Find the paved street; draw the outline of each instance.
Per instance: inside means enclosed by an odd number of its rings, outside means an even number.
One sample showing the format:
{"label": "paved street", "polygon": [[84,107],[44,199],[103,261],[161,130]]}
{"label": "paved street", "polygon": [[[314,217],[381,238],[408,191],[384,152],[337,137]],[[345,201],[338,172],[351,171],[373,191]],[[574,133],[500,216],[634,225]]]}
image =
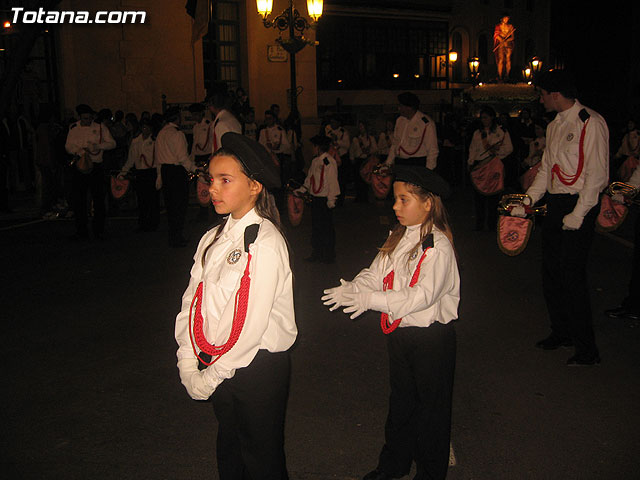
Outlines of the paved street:
{"label": "paved street", "polygon": [[[197,206],[190,207],[187,231],[191,243],[184,249],[168,249],[165,215],[158,233],[136,234],[133,215],[108,219],[106,241],[69,242],[74,226],[71,220],[37,221],[21,226],[30,216],[0,218],[3,333],[0,341],[4,391],[1,410],[0,477],[10,479],[217,479],[215,457],[216,424],[210,403],[191,401],[179,381],[175,358],[174,321],[189,274],[196,244],[207,225],[196,222]],[[473,232],[471,190],[458,191],[450,203],[462,282],[452,438],[455,461],[448,479],[637,479],[637,455],[640,442],[640,355],[640,322],[607,320],[601,311],[617,304],[626,293],[632,252],[629,236],[633,214],[619,235],[596,235],[589,268],[596,334],[603,365],[589,368],[567,368],[564,364],[572,350],[542,352],[532,346],[549,332],[541,291],[539,230],[534,233],[524,254],[510,258],[498,251],[494,232]],[[388,229],[389,208],[348,202],[335,213],[339,262],[333,265],[308,265],[301,260],[310,253],[310,217],[297,228],[288,228],[295,278],[296,317],[300,333],[293,351],[293,369],[286,430],[288,464],[291,480],[357,480],[375,466],[382,441],[388,394],[386,346],[376,313],[369,312],[353,322],[341,312],[329,312],[320,301],[322,290],[352,277],[372,260]]]}

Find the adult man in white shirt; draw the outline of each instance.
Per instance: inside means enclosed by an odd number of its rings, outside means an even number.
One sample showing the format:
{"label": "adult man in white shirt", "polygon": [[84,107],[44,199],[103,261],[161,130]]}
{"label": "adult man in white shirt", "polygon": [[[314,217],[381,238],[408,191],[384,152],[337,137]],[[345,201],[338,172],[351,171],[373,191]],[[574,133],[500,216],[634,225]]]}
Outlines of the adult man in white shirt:
{"label": "adult man in white shirt", "polygon": [[400,115],[396,121],[394,132],[394,142],[390,149],[386,162],[388,164],[425,166],[433,171],[436,167],[439,150],[435,124],[429,116],[418,110],[419,106],[419,98],[411,92],[404,92],[398,96],[399,105],[398,109]]}
{"label": "adult man in white shirt", "polygon": [[331,116],[329,124],[325,126],[325,135],[332,140],[332,146],[337,152],[338,158],[334,158],[338,164],[338,174],[340,189],[340,194],[337,201],[337,206],[343,205],[346,193],[347,185],[350,179],[351,165],[349,154],[351,143],[351,139],[348,131],[343,126],[342,120],[338,114]]}
{"label": "adult man in white shirt", "polygon": [[92,222],[92,231],[96,239],[101,239],[104,234],[104,228],[106,213],[106,193],[105,174],[103,166],[103,151],[116,148],[116,143],[107,127],[94,121],[94,112],[92,108],[82,103],[75,108],[81,119],[70,126],[66,141],[65,148],[67,152],[74,156],[73,164],[72,189],[73,206],[76,229],[75,238],[82,239],[88,238],[87,218],[87,191],[91,193],[93,204],[94,214]]}
{"label": "adult man in white shirt", "polygon": [[260,130],[259,141],[275,159],[280,164],[280,173],[281,185],[285,186],[291,178],[293,173],[293,169],[290,143],[286,132],[283,127],[276,123],[277,118],[272,111],[268,110],[265,113],[265,127]]}
{"label": "adult man in white shirt", "polygon": [[595,365],[601,362],[595,341],[586,272],[588,254],[593,238],[600,192],[608,184],[609,170],[609,134],[606,122],[598,113],[580,104],[572,77],[565,70],[553,70],[542,74],[536,81],[542,103],[547,111],[556,111],[558,116],[547,127],[547,143],[539,171],[533,183],[526,193],[536,202],[546,195],[547,211],[542,234],[543,262],[543,289],[551,324],[551,335],[535,344],[539,349],[552,350],[562,346],[575,346],[575,355],[568,359],[567,366]]}
{"label": "adult man in white shirt", "polygon": [[169,247],[185,247],[187,242],[183,235],[183,231],[188,205],[188,172],[195,172],[195,166],[188,154],[186,137],[179,127],[181,119],[179,107],[170,107],[165,114],[165,124],[157,136],[155,146],[156,161],[160,168],[161,174],[157,181],[157,187],[162,187],[168,221]]}

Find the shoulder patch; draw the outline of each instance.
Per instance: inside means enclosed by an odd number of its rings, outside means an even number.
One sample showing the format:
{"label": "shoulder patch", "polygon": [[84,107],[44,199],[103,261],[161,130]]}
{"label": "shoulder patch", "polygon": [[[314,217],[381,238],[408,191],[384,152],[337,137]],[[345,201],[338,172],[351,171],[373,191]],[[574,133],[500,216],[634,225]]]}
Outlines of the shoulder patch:
{"label": "shoulder patch", "polygon": [[277,130],[282,131],[283,130],[281,126],[278,125],[277,128]]}
{"label": "shoulder patch", "polygon": [[429,119],[425,116],[424,117],[423,115],[422,120],[425,124],[429,123]]}
{"label": "shoulder patch", "polygon": [[330,162],[329,162],[328,158],[325,157],[323,160],[324,165],[328,166]]}
{"label": "shoulder patch", "polygon": [[210,120],[206,119],[205,118],[205,122],[207,125],[211,123]]}
{"label": "shoulder patch", "polygon": [[69,131],[70,130],[74,128],[78,125],[77,121],[76,123],[74,123],[69,127]]}
{"label": "shoulder patch", "polygon": [[432,248],[434,245],[434,238],[432,233],[427,235],[422,243],[422,245],[423,251],[427,249],[428,248]]}
{"label": "shoulder patch", "polygon": [[255,242],[256,238],[257,238],[258,232],[260,225],[258,224],[251,224],[245,228],[244,235],[244,246],[245,252],[249,252],[249,245]]}
{"label": "shoulder patch", "polygon": [[584,122],[586,122],[587,119],[590,118],[590,114],[584,108],[580,110],[579,114],[579,118]]}

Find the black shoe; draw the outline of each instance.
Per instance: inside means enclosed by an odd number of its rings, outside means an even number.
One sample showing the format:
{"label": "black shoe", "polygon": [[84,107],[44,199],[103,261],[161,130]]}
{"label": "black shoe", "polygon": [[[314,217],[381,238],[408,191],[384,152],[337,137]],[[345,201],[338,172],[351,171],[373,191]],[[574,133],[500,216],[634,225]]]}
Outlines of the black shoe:
{"label": "black shoe", "polygon": [[596,354],[590,356],[584,355],[575,355],[571,357],[567,360],[566,364],[571,367],[588,366],[594,366],[600,364],[600,357]]}
{"label": "black shoe", "polygon": [[639,313],[630,311],[622,306],[620,306],[615,308],[606,310],[604,312],[607,317],[615,319],[623,319],[625,318],[634,320],[638,320],[640,317]]}
{"label": "black shoe", "polygon": [[537,342],[535,347],[545,350],[554,350],[560,347],[570,347],[574,345],[571,339],[567,337],[559,337],[554,334],[551,334],[546,338]]}
{"label": "black shoe", "polygon": [[384,472],[378,469],[373,470],[375,471],[370,472],[361,479],[363,480],[392,480],[393,478]]}

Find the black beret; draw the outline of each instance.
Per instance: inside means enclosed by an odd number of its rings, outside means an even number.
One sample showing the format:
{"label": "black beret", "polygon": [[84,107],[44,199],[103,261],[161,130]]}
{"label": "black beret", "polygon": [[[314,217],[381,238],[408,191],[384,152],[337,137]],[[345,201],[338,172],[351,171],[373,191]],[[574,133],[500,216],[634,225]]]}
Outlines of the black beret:
{"label": "black beret", "polygon": [[400,94],[397,97],[400,104],[414,108],[418,108],[420,104],[419,98],[415,94],[411,92],[404,92]]}
{"label": "black beret", "polygon": [[324,135],[314,135],[316,136],[310,138],[310,142],[314,145],[328,147],[331,143],[331,139],[328,137]]}
{"label": "black beret", "polygon": [[189,112],[192,113],[203,112],[205,108],[201,103],[194,103],[189,106]]}
{"label": "black beret", "polygon": [[87,113],[91,114],[95,113],[93,109],[88,105],[84,104],[80,104],[76,106],[76,112],[80,115],[87,114]]}
{"label": "black beret", "polygon": [[259,182],[267,189],[279,188],[281,185],[279,167],[264,146],[256,141],[244,135],[233,132],[227,132],[221,137],[222,149],[236,156],[241,162],[251,178]]}
{"label": "black beret", "polygon": [[451,193],[450,187],[446,181],[435,172],[425,167],[400,165],[394,167],[394,172],[395,176],[394,181],[400,181],[410,183],[418,186],[445,199],[449,197]]}
{"label": "black beret", "polygon": [[554,92],[558,92],[562,94],[568,94],[572,97],[577,96],[577,93],[573,76],[568,71],[560,69],[553,69],[539,74],[534,80],[534,85],[550,93]]}

